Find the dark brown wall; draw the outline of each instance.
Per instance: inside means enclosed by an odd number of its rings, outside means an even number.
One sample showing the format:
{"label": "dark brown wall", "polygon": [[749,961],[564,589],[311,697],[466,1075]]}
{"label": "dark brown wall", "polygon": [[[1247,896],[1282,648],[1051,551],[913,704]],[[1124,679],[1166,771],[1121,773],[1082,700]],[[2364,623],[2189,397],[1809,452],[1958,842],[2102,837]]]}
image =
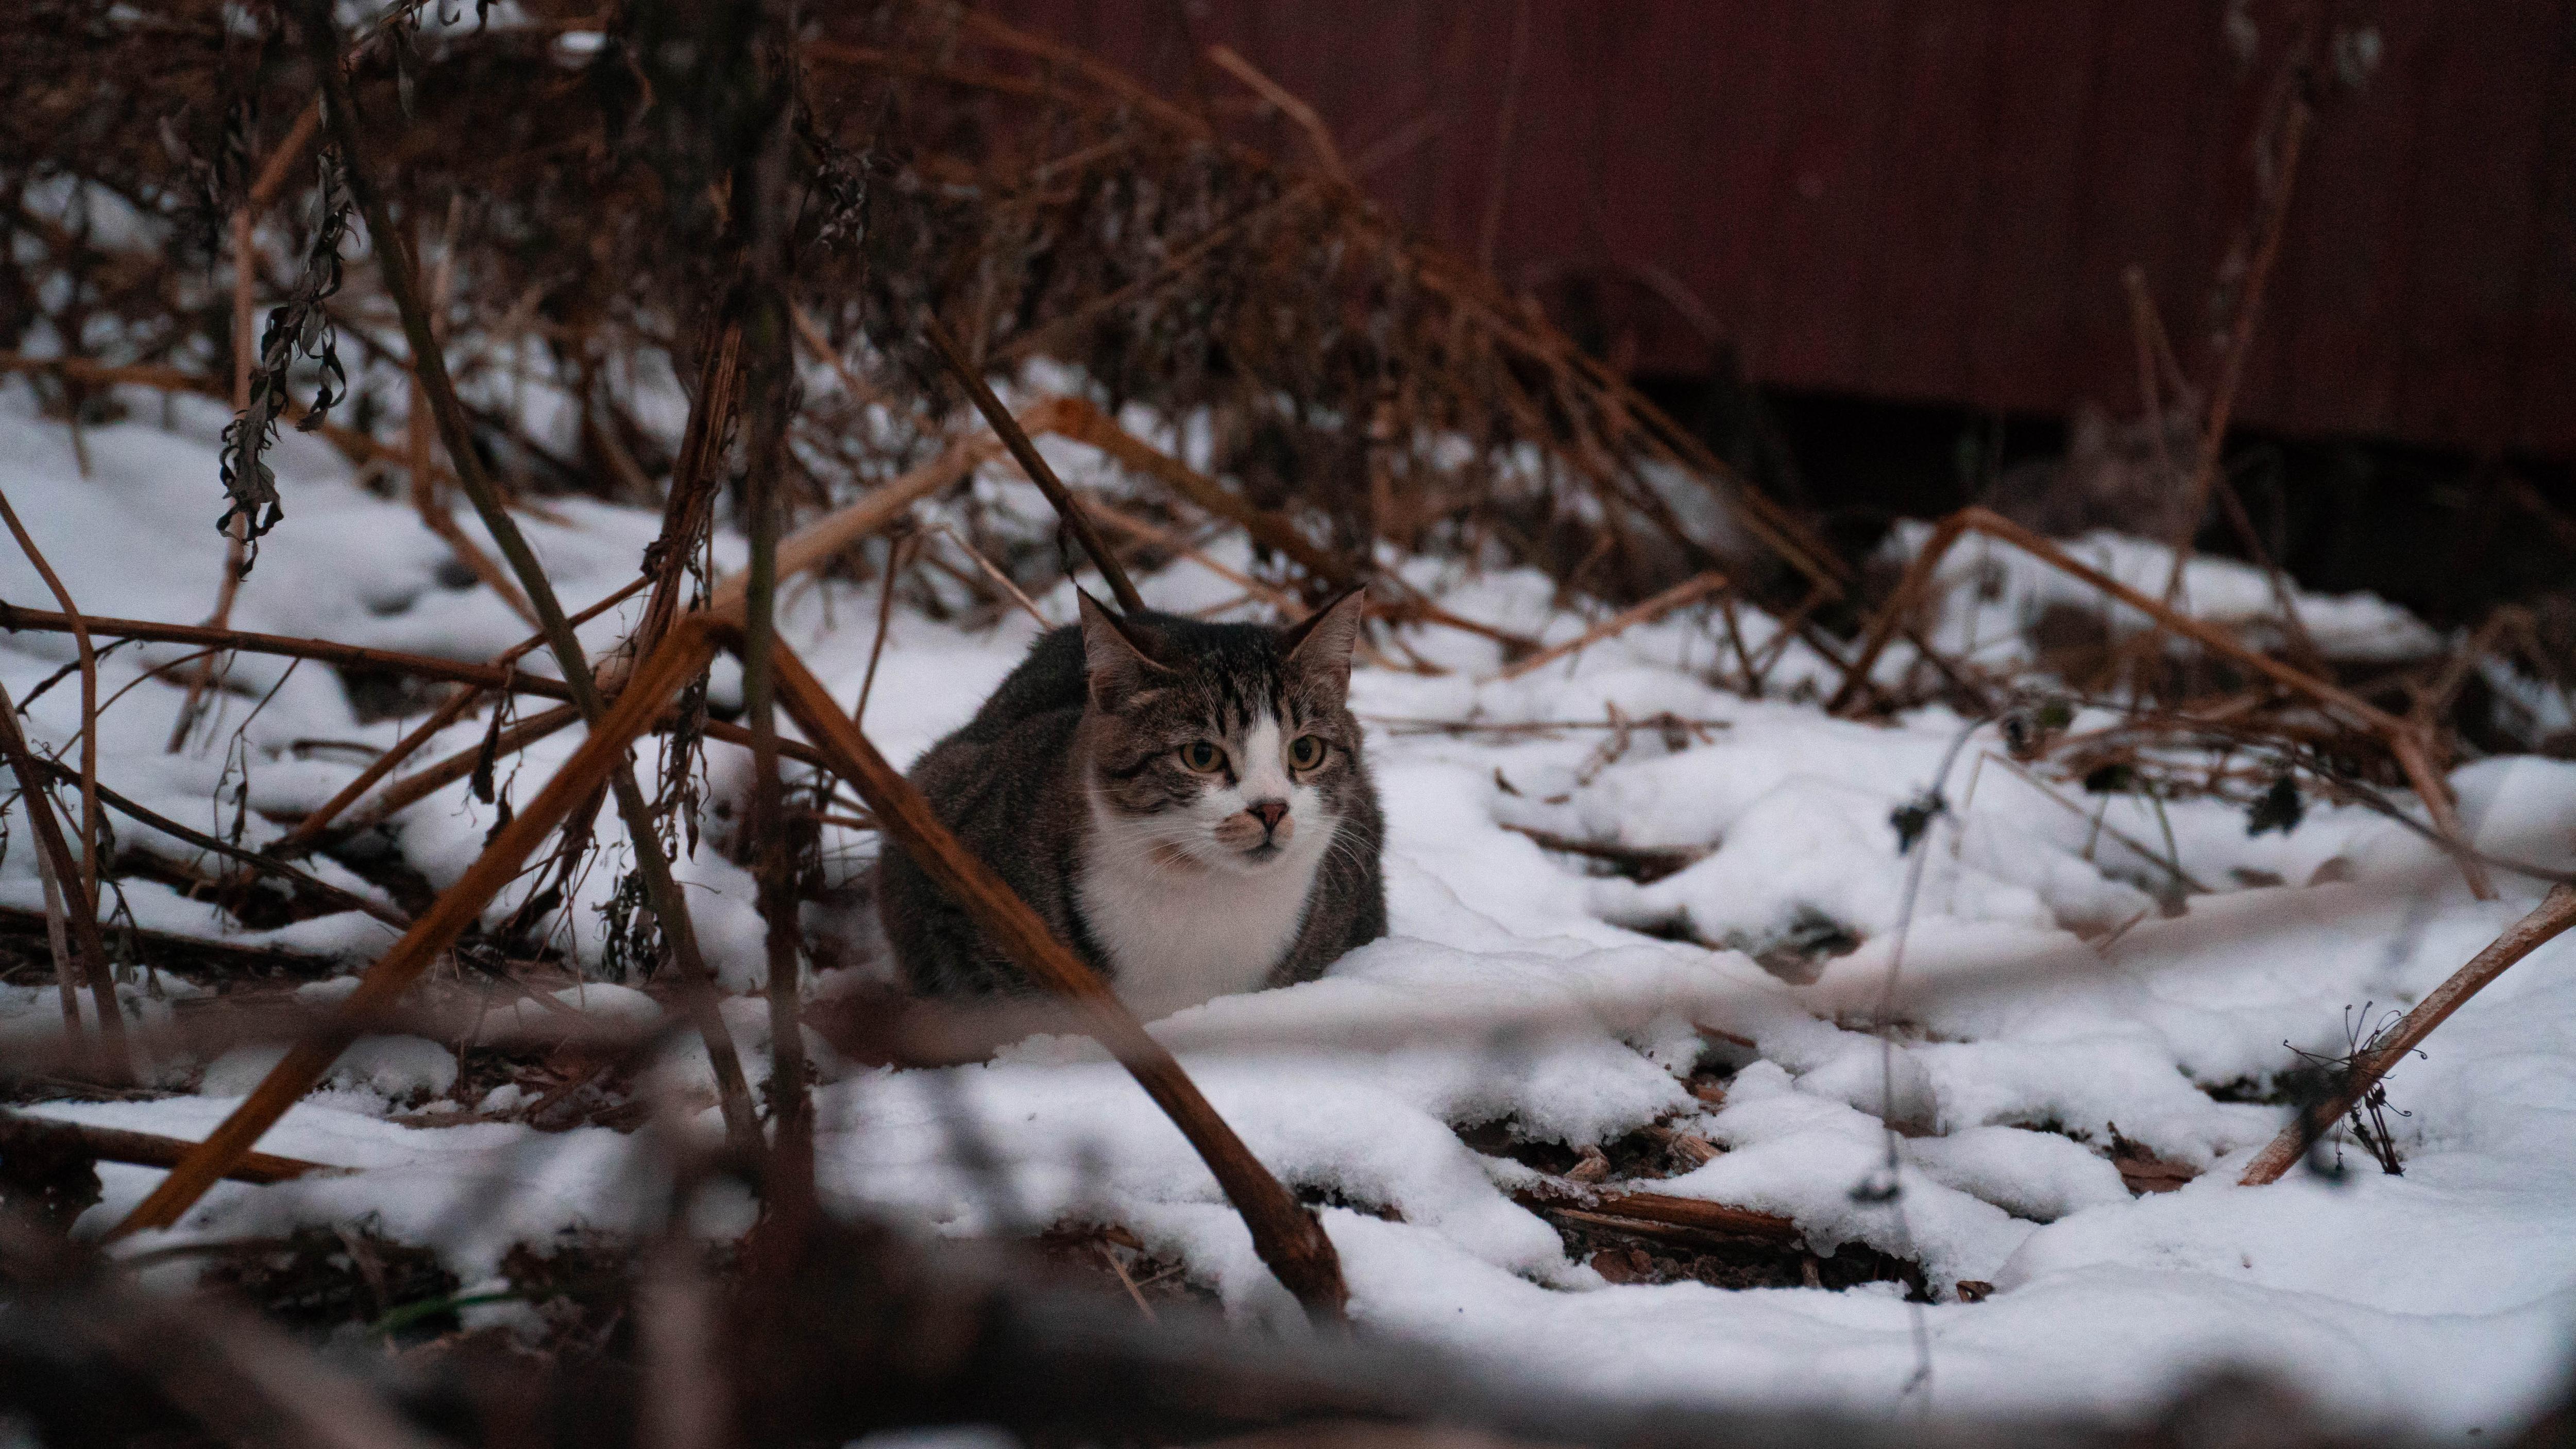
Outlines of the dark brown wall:
{"label": "dark brown wall", "polygon": [[[1191,44],[1229,43],[1322,111],[1349,158],[1436,127],[1367,176],[1384,205],[1455,248],[1477,253],[1500,177],[1496,267],[1572,312],[1572,287],[1593,286],[1605,342],[1626,334],[1640,369],[1698,373],[1710,365],[1710,326],[1734,342],[1751,377],[1784,385],[2053,413],[2086,396],[2131,412],[2138,386],[2121,273],[2139,264],[2190,359],[2216,268],[2250,203],[2249,135],[2269,64],[2243,74],[2224,36],[2226,0],[1534,0],[1508,142],[1500,145],[1518,9],[1508,0],[987,0],[994,13],[1101,51],[1175,95],[1243,96],[1222,74],[1191,74]],[[2335,6],[2336,23],[2375,25],[2385,51],[2368,86],[2331,104],[2314,131],[2239,416],[2289,433],[2377,435],[2465,448],[2576,454],[2576,0],[2384,0]],[[2257,4],[2267,57],[2278,54],[2285,3]],[[1271,128],[1267,144],[1294,150],[1294,132]]]}

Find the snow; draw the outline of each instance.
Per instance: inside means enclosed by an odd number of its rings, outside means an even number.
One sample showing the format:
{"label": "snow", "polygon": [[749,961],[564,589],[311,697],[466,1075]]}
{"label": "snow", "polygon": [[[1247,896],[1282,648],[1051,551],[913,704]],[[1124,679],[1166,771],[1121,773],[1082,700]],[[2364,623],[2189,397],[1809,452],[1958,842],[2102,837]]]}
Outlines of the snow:
{"label": "snow", "polygon": [[[1928,1337],[1934,1401],[1949,1408],[2133,1410],[2216,1363],[2259,1366],[2356,1415],[2498,1434],[2561,1385],[2576,1327],[2576,946],[2544,947],[2455,1016],[2391,1079],[2407,1171],[2239,1188],[2234,1173],[2281,1125],[2282,1109],[2239,1100],[2312,1050],[2341,1049],[2348,1016],[2411,1004],[2539,898],[2524,876],[2481,904],[2420,838],[2371,813],[2314,802],[2296,832],[2249,837],[2241,810],[2217,801],[2109,802],[2107,824],[2160,848],[2164,824],[2204,893],[2170,901],[2164,866],[1993,763],[1993,731],[1970,734],[1926,842],[1890,1036],[1874,1033],[1915,859],[1899,851],[1889,813],[1924,790],[1969,723],[1933,708],[1880,728],[1719,687],[1726,656],[1692,620],[1649,623],[1508,683],[1491,640],[1430,628],[1406,637],[1445,677],[1361,668],[1353,685],[1387,810],[1392,933],[1302,987],[1212,1001],[1153,1024],[1254,1152],[1291,1186],[1320,1191],[1363,1325],[1441,1345],[1530,1380],[1693,1402],[1894,1406]],[[1080,1039],[1038,1036],[977,1067],[897,1072],[847,1067],[811,1041],[827,1199],[958,1235],[1073,1220],[1121,1223],[1249,1324],[1302,1331],[1204,1167],[1126,1075]],[[651,1136],[436,1118],[421,1106],[504,1119],[529,1105],[520,1087],[457,1089],[454,1041],[366,1039],[260,1145],[363,1172],[214,1190],[179,1226],[134,1248],[365,1217],[483,1282],[511,1243],[644,1221]],[[1841,1291],[1607,1284],[1513,1197],[1533,1170],[1469,1148],[1462,1127],[1580,1147],[1662,1121],[1726,1150],[1655,1190],[1791,1216],[1819,1252],[1854,1243],[1921,1261],[1938,1302],[1908,1306],[1882,1284]],[[219,568],[213,408],[186,398],[86,432],[91,478],[18,383],[0,389],[0,484],[89,613],[200,619]],[[102,662],[102,777],[140,802],[203,829],[241,828],[254,847],[355,774],[359,757],[294,741],[393,742],[405,720],[362,721],[329,670],[248,656],[188,751],[162,752],[179,690],[141,673],[185,651],[129,645]],[[443,544],[311,438],[289,433],[274,456],[288,510],[235,607],[239,626],[480,659],[526,633],[487,588],[454,586]],[[971,712],[1038,630],[1016,611],[984,627],[897,615],[864,723],[888,756],[906,761]],[[2511,758],[2454,773],[2480,848],[2557,870],[2576,862],[2576,765]],[[566,503],[525,525],[571,608],[625,584],[655,526],[650,511]],[[157,1064],[182,1093],[159,1101],[42,1104],[58,1117],[199,1138],[239,1102],[267,1057],[247,1047],[209,1062]],[[736,993],[766,981],[753,892],[717,820],[681,868],[709,957]],[[2001,570],[1992,598],[1953,588],[1933,636],[1947,647],[1994,646],[2046,603],[2100,604],[2058,576],[1964,543],[1949,568]],[[391,932],[354,914],[246,933],[169,887],[128,882],[120,894],[138,925],[370,960]],[[663,1009],[632,986],[605,979],[488,1013],[485,1045],[655,1028]],[[1583,630],[1538,576],[1391,560],[1455,612],[1563,640]],[[854,699],[875,626],[872,588],[795,591],[781,625],[839,697]],[[399,850],[435,885],[455,879],[497,817],[460,782],[399,816]],[[2342,657],[2393,657],[2427,645],[2422,626],[2383,601],[2302,599],[2303,617]],[[1652,884],[1594,875],[1507,827],[1708,854]],[[600,820],[611,854],[549,927],[595,973],[624,837]],[[2244,623],[2271,606],[2259,574],[2194,559],[2187,594],[2202,614]],[[0,988],[0,1051],[34,1050],[60,1038],[51,986]],[[2174,1192],[2132,1198],[2109,1159],[2112,1130],[2202,1174]],[[20,700],[73,656],[64,635],[0,638],[0,680]],[[987,526],[1046,531],[1043,505],[999,468],[972,487]],[[2154,593],[2167,566],[2157,546],[2096,536],[2074,549]],[[1857,947],[1776,975],[1747,956],[1823,923]],[[1186,563],[1141,582],[1160,607],[1214,606],[1237,590]],[[1393,721],[1607,721],[1614,710],[1637,729],[1452,735]],[[766,1007],[744,995],[723,1004],[755,1083],[768,1075]],[[11,820],[0,902],[42,903],[22,818]],[[37,743],[60,747],[78,728],[70,681],[27,710]],[[89,1232],[131,1208],[158,1175],[111,1166]],[[703,1050],[675,1032],[655,1081],[708,1094]],[[188,983],[161,976],[123,989],[137,1021],[166,1020]],[[570,730],[503,772],[524,798],[579,742]],[[1738,1068],[1721,1105],[1691,1095],[1681,1077],[1719,1055]],[[1126,487],[1088,448],[1047,444],[1076,481]],[[0,597],[52,607],[30,568],[0,557]],[[739,751],[711,749],[710,798],[728,800],[747,776]],[[1792,643],[1774,681],[1831,681],[1823,663]],[[194,849],[123,821],[119,835],[185,862]],[[835,868],[858,869],[873,842],[833,832]],[[583,631],[603,651],[633,619],[631,604]],[[430,751],[470,749],[489,725],[469,718]],[[1068,622],[1074,596],[1060,585],[1036,602]],[[1239,539],[1209,547],[1230,568],[1251,562]],[[1958,1301],[1960,1279],[1994,1283],[1985,1302]],[[1143,421],[1204,448],[1191,422]],[[1005,1166],[982,1171],[961,1132]]]}

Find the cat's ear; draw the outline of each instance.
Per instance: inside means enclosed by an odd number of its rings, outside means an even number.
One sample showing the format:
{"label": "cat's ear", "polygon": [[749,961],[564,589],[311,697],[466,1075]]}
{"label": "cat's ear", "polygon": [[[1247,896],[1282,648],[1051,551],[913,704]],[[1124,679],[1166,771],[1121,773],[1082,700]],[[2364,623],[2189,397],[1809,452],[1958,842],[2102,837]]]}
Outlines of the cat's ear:
{"label": "cat's ear", "polygon": [[1353,652],[1366,611],[1365,587],[1356,587],[1283,633],[1283,657],[1289,666],[1327,683],[1338,692],[1347,688]]}
{"label": "cat's ear", "polygon": [[1089,694],[1094,704],[1103,711],[1114,712],[1136,694],[1169,681],[1176,672],[1152,659],[1132,632],[1132,626],[1109,611],[1085,591],[1077,590]]}

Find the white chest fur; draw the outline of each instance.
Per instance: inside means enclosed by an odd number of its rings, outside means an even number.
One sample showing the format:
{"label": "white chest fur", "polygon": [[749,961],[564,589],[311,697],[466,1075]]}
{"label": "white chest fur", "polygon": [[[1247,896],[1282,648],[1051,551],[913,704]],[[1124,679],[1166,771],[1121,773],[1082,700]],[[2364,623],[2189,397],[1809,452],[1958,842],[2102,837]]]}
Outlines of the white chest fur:
{"label": "white chest fur", "polygon": [[1160,859],[1150,836],[1096,804],[1077,882],[1080,902],[1094,939],[1115,965],[1115,992],[1141,1019],[1152,1020],[1221,995],[1258,990],[1290,946],[1303,921],[1319,865],[1332,833],[1329,820],[1310,820],[1278,858],[1254,873]]}

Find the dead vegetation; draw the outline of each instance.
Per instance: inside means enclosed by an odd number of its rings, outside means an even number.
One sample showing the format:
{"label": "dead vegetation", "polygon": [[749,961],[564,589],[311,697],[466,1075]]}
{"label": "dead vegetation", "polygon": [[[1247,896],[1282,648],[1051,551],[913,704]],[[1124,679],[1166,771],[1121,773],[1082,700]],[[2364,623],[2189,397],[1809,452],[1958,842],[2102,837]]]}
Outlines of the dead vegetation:
{"label": "dead vegetation", "polygon": [[[1215,63],[1304,132],[1299,156],[1264,155],[1213,110],[1151,94],[1089,57],[949,4],[854,5],[789,31],[764,8],[648,2],[503,26],[405,2],[350,36],[319,5],[103,7],[30,0],[9,26],[0,92],[0,366],[26,375],[75,435],[152,391],[224,397],[241,416],[206,502],[255,568],[260,536],[296,507],[259,460],[276,425],[315,431],[421,515],[536,631],[499,659],[462,662],[233,629],[224,579],[203,625],[87,617],[70,595],[0,604],[0,625],[79,637],[87,724],[77,767],[39,755],[0,699],[0,737],[45,860],[54,908],[0,913],[8,978],[59,983],[71,1050],[8,1070],[10,1100],[136,1094],[118,983],[183,983],[155,1051],[283,1042],[287,1055],[202,1145],[0,1118],[0,1275],[10,1287],[6,1407],[62,1439],[833,1443],[876,1427],[986,1419],[1035,1435],[1170,1441],[1319,1418],[1442,1416],[1531,1440],[1896,1442],[1887,1425],[1547,1402],[1339,1337],[1253,1346],[1198,1321],[1203,1292],[1118,1223],[1047,1224],[1038,1247],[921,1245],[882,1225],[835,1222],[817,1199],[796,981],[823,817],[902,839],[1120,1059],[1202,1153],[1271,1268],[1321,1324],[1340,1324],[1348,1292],[1309,1202],[1270,1176],[1162,1046],[938,822],[770,626],[780,591],[813,572],[874,570],[890,598],[1001,613],[1078,567],[1110,584],[1240,529],[1255,546],[1244,594],[1292,613],[1371,584],[1377,662],[1427,672],[1404,628],[1465,630],[1501,645],[1506,680],[1685,612],[1729,645],[1711,676],[1758,698],[1795,642],[1832,668],[1828,709],[1866,720],[1938,700],[1998,726],[2007,767],[2067,795],[2238,798],[2258,828],[2292,828],[2310,795],[2405,814],[2388,792],[2410,788],[2475,889],[2506,868],[2463,844],[2441,771],[2472,750],[2547,745],[2477,698],[2490,664],[2567,688],[2566,643],[2540,613],[2507,609],[2441,654],[2359,679],[2289,622],[2259,643],[2109,578],[1998,513],[1955,515],[1883,589],[1482,270],[1391,226],[1313,115],[1231,51]],[[202,1318],[150,1298],[60,1231],[98,1194],[98,1162],[172,1169],[117,1233],[175,1223],[213,1184],[314,1171],[253,1146],[362,1033],[424,1020],[458,1046],[460,1101],[514,1088],[509,1121],[669,1135],[661,1232],[518,1249],[498,1286],[469,1288],[370,1225],[206,1248]],[[247,653],[309,661],[422,724],[266,849],[152,814],[95,770],[97,643],[189,644],[199,690],[241,691],[225,662]],[[1490,1127],[1461,1135],[1541,1177],[1523,1196],[1606,1281],[1744,1288],[1900,1283],[1913,1298],[1982,1295],[1859,1244],[1823,1252],[1786,1219],[1654,1190],[1722,1149],[1664,1126],[1577,1154]],[[639,970],[714,1061],[726,1145],[691,1148],[640,1081],[658,1036],[492,1047],[457,1022],[500,1008],[539,1015],[576,974],[537,924],[594,856],[604,809],[639,847],[625,901]],[[691,752],[709,738],[746,746],[758,762],[738,848],[760,875],[781,1088],[754,1101],[668,862],[697,819]],[[664,525],[636,580],[644,621],[614,655],[590,658],[515,524],[566,494],[659,504]],[[2205,385],[2183,378],[2142,302],[2142,378],[2172,519],[2234,506],[2222,468],[2230,396],[2284,208],[2268,195],[2228,351]],[[1931,647],[1945,552],[1971,533],[2020,549],[2101,594],[2103,611],[2035,621],[2030,655],[2000,668]],[[116,918],[119,878],[180,884],[250,927],[362,910],[388,928],[355,993],[318,1008],[288,994],[342,964],[154,932]],[[1449,611],[1377,567],[1389,554],[1543,570],[1590,623],[1557,645]],[[2573,917],[2567,888],[2305,1106],[2270,1177],[2297,1161],[2446,1010]],[[511,807],[471,871],[443,892],[404,874],[381,832],[401,807],[460,780]],[[1080,547],[977,521],[888,547],[913,507],[1005,455],[1029,470]],[[977,1056],[873,1002],[811,1021],[850,1060],[905,1063]],[[1614,717],[1598,722],[1399,721],[1393,729],[1601,731],[1604,765],[1642,736],[1686,749],[1724,722]],[[1121,502],[1069,494],[1030,448],[1030,434],[1088,442],[1151,487]],[[1542,849],[1643,884],[1687,868],[1705,847],[1644,848],[1523,829]],[[686,1231],[697,1197],[720,1179],[756,1189],[762,1217],[736,1252],[707,1254]],[[1935,1427],[1904,1441],[2205,1442],[2181,1417],[2147,1436],[2078,1425]],[[1822,917],[1743,947],[1791,976],[1859,943]],[[511,793],[508,761],[578,720],[587,741],[554,778]],[[577,445],[548,439],[504,401],[535,389],[570,406]],[[2113,1155],[2133,1192],[2178,1187],[2176,1168],[2122,1138]],[[707,543],[721,515],[752,540],[747,573],[715,578]],[[717,718],[705,678],[719,652],[747,667],[743,710]],[[1201,447],[1136,432],[1126,403],[1206,425]],[[481,745],[441,761],[416,758],[441,727],[489,714]],[[2290,91],[2272,175],[2290,186],[2307,102]],[[388,908],[296,865],[318,854],[387,890]],[[553,883],[495,924],[484,909],[527,871]],[[1037,363],[1077,369],[1098,397],[1053,396]],[[455,492],[485,521],[497,560],[452,522]],[[90,196],[66,221],[29,200],[48,185]],[[2070,703],[2114,707],[2118,725],[2070,733]],[[669,378],[686,394],[679,434],[652,422]],[[640,778],[627,748],[658,734],[662,772]],[[172,742],[206,749],[194,691]],[[359,1367],[307,1351],[317,1339],[368,1348]],[[500,1304],[536,1315],[532,1333],[490,1326]],[[1020,375],[1016,415],[984,383]],[[560,681],[513,667],[545,648]],[[2165,891],[2209,891],[2174,862]],[[2116,633],[2114,600],[2151,623]]]}

